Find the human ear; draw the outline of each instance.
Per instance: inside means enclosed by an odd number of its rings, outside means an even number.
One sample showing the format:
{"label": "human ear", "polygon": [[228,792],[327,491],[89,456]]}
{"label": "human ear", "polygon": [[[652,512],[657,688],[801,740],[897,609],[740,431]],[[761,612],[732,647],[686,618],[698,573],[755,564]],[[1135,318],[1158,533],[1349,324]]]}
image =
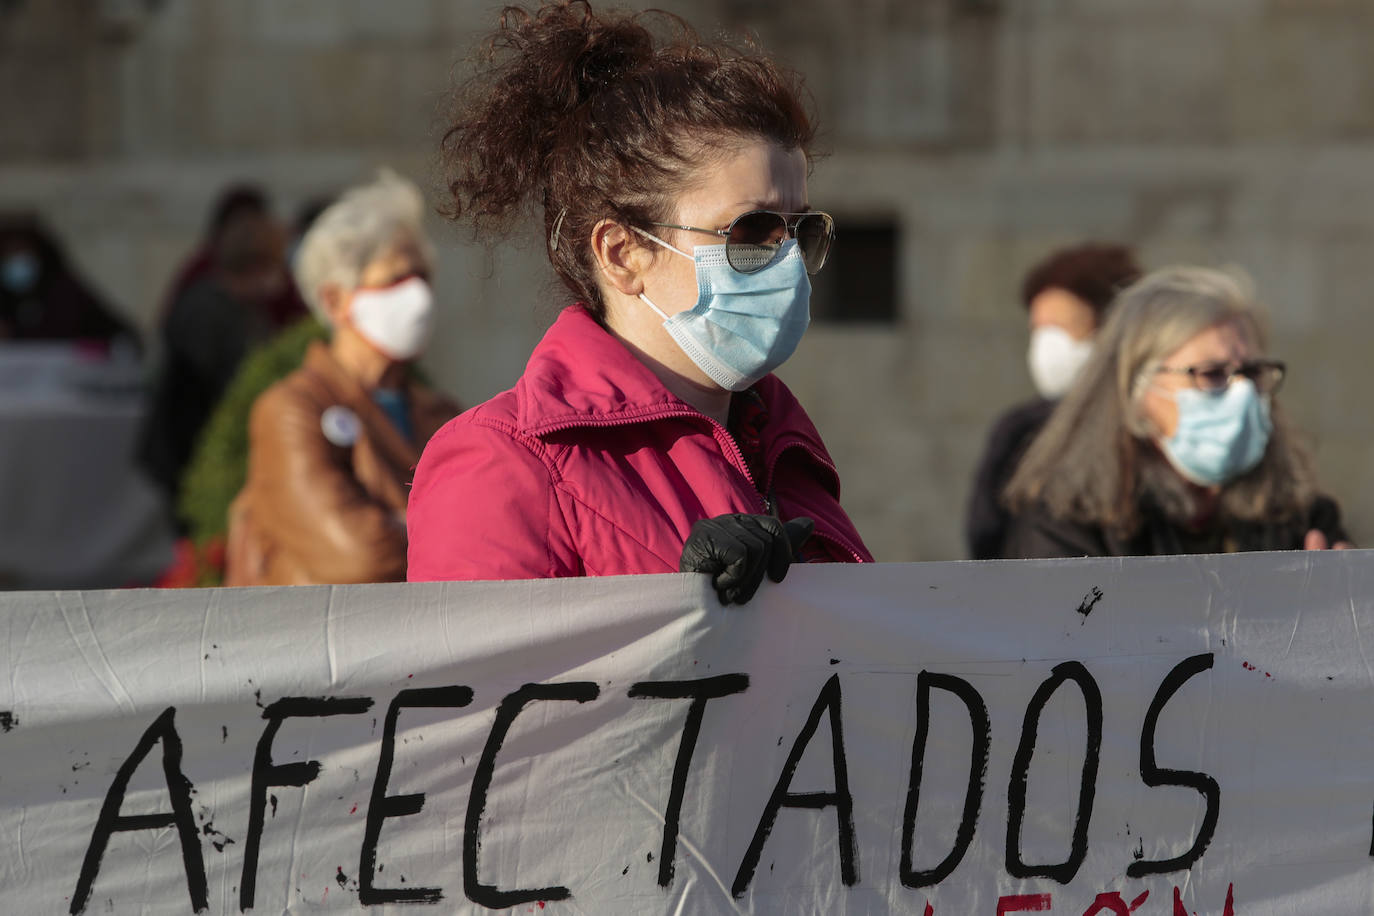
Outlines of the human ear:
{"label": "human ear", "polygon": [[626,296],[636,296],[644,290],[643,275],[653,263],[653,254],[638,235],[618,222],[607,219],[597,223],[591,234],[592,250],[600,272],[610,286]]}
{"label": "human ear", "polygon": [[331,325],[336,327],[346,323],[346,313],[348,297],[339,285],[332,283],[325,283],[318,288],[317,296],[322,310]]}
{"label": "human ear", "polygon": [[1158,387],[1151,384],[1145,388],[1133,406],[1134,415],[1141,429],[1154,438],[1161,439],[1171,437],[1177,428],[1177,410],[1171,395]]}

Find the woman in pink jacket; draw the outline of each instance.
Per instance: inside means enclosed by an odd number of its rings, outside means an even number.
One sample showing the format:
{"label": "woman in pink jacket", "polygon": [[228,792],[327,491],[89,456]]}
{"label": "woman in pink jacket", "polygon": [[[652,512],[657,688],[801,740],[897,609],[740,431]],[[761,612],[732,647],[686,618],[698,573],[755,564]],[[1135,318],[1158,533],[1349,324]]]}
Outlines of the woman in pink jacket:
{"label": "woman in pink jacket", "polygon": [[765,575],[780,582],[792,560],[872,561],[840,502],[838,477],[817,431],[788,389],[771,372],[792,354],[809,322],[810,275],[822,268],[833,236],[833,219],[810,208],[807,197],[808,149],[814,134],[797,78],[755,51],[704,45],[683,21],[662,14],[594,13],[582,0],[552,0],[533,13],[506,12],[478,76],[463,93],[446,139],[452,216],[471,219],[480,231],[507,230],[526,209],[542,208],[550,262],[575,299],[538,344],[517,386],[452,421],[430,440],[417,469],[408,511],[410,580],[499,579],[694,571],[710,573],[723,603],[748,601]]}

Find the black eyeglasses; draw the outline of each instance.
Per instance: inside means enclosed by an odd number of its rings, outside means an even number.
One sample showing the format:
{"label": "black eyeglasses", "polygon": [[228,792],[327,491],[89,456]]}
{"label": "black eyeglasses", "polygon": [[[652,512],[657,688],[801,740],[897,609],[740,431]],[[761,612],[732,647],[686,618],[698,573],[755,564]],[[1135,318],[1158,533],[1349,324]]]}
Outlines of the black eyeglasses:
{"label": "black eyeglasses", "polygon": [[727,261],[734,270],[746,274],[755,272],[767,265],[787,238],[796,238],[808,274],[816,274],[824,265],[834,238],[834,220],[829,214],[818,211],[799,213],[784,213],[768,210],[753,210],[735,217],[725,229],[718,230],[676,224],[654,223],[657,228],[668,228],[712,234],[725,239]]}
{"label": "black eyeglasses", "polygon": [[1275,360],[1249,360],[1229,363],[1212,363],[1195,366],[1179,367],[1159,367],[1156,372],[1188,375],[1194,387],[1206,392],[1216,393],[1226,390],[1236,378],[1245,378],[1251,381],[1260,394],[1271,394],[1278,390],[1286,375],[1286,367],[1283,362]]}

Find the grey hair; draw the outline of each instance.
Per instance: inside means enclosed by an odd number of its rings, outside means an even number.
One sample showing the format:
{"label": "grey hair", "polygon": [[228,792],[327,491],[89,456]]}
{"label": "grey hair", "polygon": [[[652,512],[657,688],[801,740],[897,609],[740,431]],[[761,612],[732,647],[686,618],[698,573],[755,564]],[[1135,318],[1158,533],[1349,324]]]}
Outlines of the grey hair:
{"label": "grey hair", "polygon": [[388,169],[381,169],[375,181],[348,189],[318,216],[301,241],[294,268],[294,277],[301,295],[317,318],[327,325],[331,323],[322,306],[320,292],[323,286],[334,284],[347,293],[358,287],[365,266],[394,246],[414,241],[427,265],[433,262],[433,250],[423,230],[424,200],[417,186]]}
{"label": "grey hair", "polygon": [[[1004,492],[1004,502],[1016,512],[1038,505],[1057,518],[1094,525],[1128,536],[1140,529],[1142,502],[1151,501],[1170,518],[1180,522],[1196,516],[1194,492],[1169,470],[1153,441],[1158,434],[1145,418],[1141,402],[1155,371],[1165,359],[1203,331],[1219,325],[1234,325],[1259,353],[1264,351],[1267,335],[1248,282],[1222,270],[1177,265],[1152,272],[1119,294],[1095,343],[1092,356],[1025,455]],[[1222,488],[1220,509],[1228,517],[1250,521],[1289,519],[1303,512],[1316,494],[1311,459],[1293,435],[1277,403],[1271,406],[1274,428],[1264,457],[1256,468]]]}

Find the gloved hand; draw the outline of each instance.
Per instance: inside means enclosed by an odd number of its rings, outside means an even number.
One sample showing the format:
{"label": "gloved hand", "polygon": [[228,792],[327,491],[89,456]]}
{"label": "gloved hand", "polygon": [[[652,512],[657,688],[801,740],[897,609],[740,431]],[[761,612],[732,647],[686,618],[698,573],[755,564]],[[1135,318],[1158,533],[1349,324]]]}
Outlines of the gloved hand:
{"label": "gloved hand", "polygon": [[815,527],[810,518],[798,518],[783,522],[770,515],[728,514],[695,522],[681,554],[680,570],[684,572],[703,572],[711,575],[721,604],[743,604],[752,598],[766,573],[773,582],[782,582],[795,555]]}

